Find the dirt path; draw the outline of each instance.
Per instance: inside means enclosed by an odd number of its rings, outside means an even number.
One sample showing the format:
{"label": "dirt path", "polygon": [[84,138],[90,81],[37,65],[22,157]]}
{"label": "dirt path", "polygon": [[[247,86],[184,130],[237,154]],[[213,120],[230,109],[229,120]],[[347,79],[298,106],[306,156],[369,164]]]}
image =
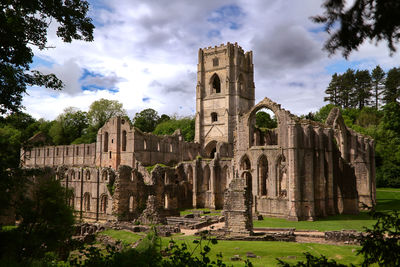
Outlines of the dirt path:
{"label": "dirt path", "polygon": [[[300,230],[298,231],[294,231],[294,234],[296,238],[295,242],[302,243],[315,243],[328,244],[343,245],[346,243],[342,242],[338,242],[327,240],[325,240],[325,234],[324,232],[316,231],[304,231]],[[205,230],[209,230],[214,229],[212,230],[222,229],[225,225],[224,221],[223,223],[218,223],[199,229],[193,229],[195,230],[187,229],[181,229],[181,232],[185,235],[189,236],[191,235],[195,235],[196,232]],[[278,232],[287,231],[286,229],[270,229],[272,230],[264,229],[254,229],[254,232],[259,232],[257,233],[264,232],[274,233]]]}
{"label": "dirt path", "polygon": [[223,222],[219,223],[218,223],[205,227],[204,227],[200,229],[181,229],[181,233],[183,233],[185,235],[194,235],[196,232],[206,230],[213,230],[222,229],[225,225],[225,223]]}

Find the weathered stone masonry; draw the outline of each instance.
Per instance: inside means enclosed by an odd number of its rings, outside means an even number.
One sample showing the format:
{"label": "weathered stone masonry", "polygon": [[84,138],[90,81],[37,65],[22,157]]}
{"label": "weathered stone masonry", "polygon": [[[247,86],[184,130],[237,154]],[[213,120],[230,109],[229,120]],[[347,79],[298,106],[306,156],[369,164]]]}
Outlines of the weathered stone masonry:
{"label": "weathered stone masonry", "polygon": [[[53,146],[35,147],[27,151],[21,151],[21,164],[25,167],[52,167],[66,187],[73,189],[74,197],[69,200],[79,217],[89,220],[124,220],[131,221],[139,218],[149,199],[153,208],[148,207],[147,212],[162,211],[161,217],[176,214],[178,209],[193,207],[224,208],[226,216],[232,216],[245,224],[234,226],[235,221],[228,222],[236,232],[250,231],[250,222],[241,219],[254,213],[296,220],[310,220],[329,215],[345,213],[352,214],[358,213],[361,202],[372,207],[375,203],[375,183],[374,140],[347,128],[338,109],[333,109],[325,124],[300,119],[267,98],[254,105],[253,52],[244,52],[240,45],[228,44],[199,50],[198,79],[196,90],[196,117],[195,142],[185,142],[179,130],[170,136],[157,136],[139,131],[119,116],[111,119],[98,131],[96,143],[64,146]],[[265,108],[273,112],[279,124],[275,129],[258,129],[255,125],[255,116],[258,111]]]}

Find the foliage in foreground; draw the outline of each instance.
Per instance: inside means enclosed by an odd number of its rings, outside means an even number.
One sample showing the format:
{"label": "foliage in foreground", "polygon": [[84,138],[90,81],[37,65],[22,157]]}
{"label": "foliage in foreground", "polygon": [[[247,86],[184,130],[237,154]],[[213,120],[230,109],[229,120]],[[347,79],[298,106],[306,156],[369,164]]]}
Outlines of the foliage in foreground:
{"label": "foliage in foreground", "polygon": [[[99,266],[137,266],[184,267],[188,266],[197,267],[216,266],[223,267],[228,266],[222,260],[222,255],[219,253],[216,260],[210,259],[209,255],[212,244],[217,244],[217,240],[211,237],[207,231],[203,231],[199,240],[194,240],[193,243],[197,245],[190,251],[185,243],[179,245],[172,240],[169,242],[169,246],[163,250],[161,248],[161,238],[154,232],[150,232],[137,248],[126,248],[121,251],[117,251],[114,247],[108,245],[106,249],[106,253],[102,253],[101,249],[93,246],[81,251],[85,257],[75,258],[69,263],[74,266],[96,267]],[[253,266],[250,261],[245,260],[245,266]]]}
{"label": "foliage in foreground", "polygon": [[19,226],[8,231],[0,231],[0,259],[14,261],[17,263],[28,263],[35,259],[43,259],[48,253],[52,253],[58,258],[62,259],[67,257],[69,253],[68,248],[73,232],[74,217],[72,209],[67,205],[65,199],[68,198],[68,192],[60,183],[60,182],[50,175],[48,170],[41,171],[37,170],[26,170],[30,174],[24,173],[24,175],[34,175],[34,181],[26,181],[22,184],[27,187],[21,188],[20,193],[13,196],[12,206],[15,207],[16,214],[19,218],[20,222]]}

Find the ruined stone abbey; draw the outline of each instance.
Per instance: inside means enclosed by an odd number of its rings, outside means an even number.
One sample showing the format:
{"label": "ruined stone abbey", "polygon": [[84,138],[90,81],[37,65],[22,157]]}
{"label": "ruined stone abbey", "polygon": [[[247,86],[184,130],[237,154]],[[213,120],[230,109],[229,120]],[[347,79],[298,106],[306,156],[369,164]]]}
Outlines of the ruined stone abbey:
{"label": "ruined stone abbey", "polygon": [[[21,165],[27,168],[38,167],[50,167],[65,186],[74,192],[69,201],[80,218],[87,220],[123,220],[130,221],[138,218],[145,209],[149,196],[161,206],[163,214],[176,214],[180,208],[201,208],[224,209],[234,215],[235,209],[240,210],[240,197],[235,196],[235,186],[241,183],[247,188],[246,203],[251,207],[249,212],[295,220],[310,220],[329,215],[358,213],[362,203],[372,207],[375,203],[375,160],[373,140],[346,127],[339,109],[333,109],[324,124],[299,118],[267,98],[255,105],[254,69],[252,52],[245,52],[236,43],[199,49],[196,94],[196,109],[195,142],[185,142],[178,129],[172,136],[159,136],[142,132],[120,117],[111,118],[98,132],[96,143],[74,145],[37,147],[21,152]],[[255,123],[256,113],[263,108],[272,111],[277,121],[276,129],[259,129]]]}

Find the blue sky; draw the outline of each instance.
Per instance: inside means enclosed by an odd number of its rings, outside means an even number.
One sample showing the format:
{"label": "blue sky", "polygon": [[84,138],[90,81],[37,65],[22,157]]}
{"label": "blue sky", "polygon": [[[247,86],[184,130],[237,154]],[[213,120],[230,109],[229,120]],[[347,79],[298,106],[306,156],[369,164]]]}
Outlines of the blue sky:
{"label": "blue sky", "polygon": [[348,68],[372,69],[378,64],[386,70],[399,65],[400,57],[398,53],[391,57],[384,43],[377,45],[367,42],[347,60],[343,59],[340,54],[329,57],[322,48],[327,36],[321,25],[312,23],[308,17],[322,13],[320,0],[299,1],[245,0],[230,1],[226,0],[213,1],[209,0],[199,1],[173,0],[167,2],[156,0],[140,1],[136,0],[90,1],[90,14],[96,27],[93,43],[78,42],[64,43],[56,37],[56,25],[52,23],[48,35],[49,45],[57,48],[40,51],[34,48],[35,57],[32,67],[47,73],[55,73],[64,81],[65,87],[63,91],[57,92],[38,87],[30,88],[23,102],[27,112],[38,118],[54,119],[66,107],[73,106],[86,111],[92,102],[101,98],[115,99],[122,102],[131,118],[137,112],[149,107],[156,109],[160,114],[195,115],[195,97],[197,53],[199,48],[217,45],[228,42],[237,42],[246,51],[252,50],[254,57],[256,102],[267,96],[295,114],[304,114],[316,110],[325,104],[323,100],[325,90],[332,74],[344,72]]}

